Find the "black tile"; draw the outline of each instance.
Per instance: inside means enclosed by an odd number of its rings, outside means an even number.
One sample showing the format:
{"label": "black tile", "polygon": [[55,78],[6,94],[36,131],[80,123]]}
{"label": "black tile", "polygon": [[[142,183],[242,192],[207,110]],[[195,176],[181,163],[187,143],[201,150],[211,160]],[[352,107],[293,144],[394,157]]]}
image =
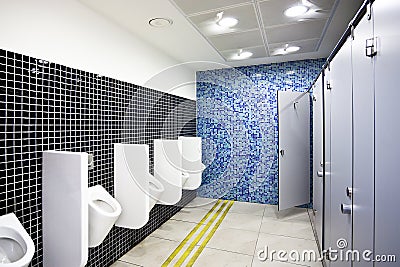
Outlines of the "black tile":
{"label": "black tile", "polygon": [[[195,114],[196,102],[150,89],[79,70],[10,52],[0,49],[0,146],[2,152],[0,158],[0,216],[9,212],[15,212],[33,238],[37,249],[30,266],[43,266],[42,248],[42,229],[36,227],[41,221],[42,151],[52,149],[93,152],[98,160],[94,169],[89,172],[89,185],[103,184],[109,192],[113,194],[113,144],[123,142],[148,144],[152,145],[153,140],[162,137],[175,139],[180,135],[196,136]],[[181,202],[173,206],[156,205],[151,212],[149,221],[142,229],[132,230],[114,227],[101,246],[91,249],[87,266],[108,266],[137,244],[177,212],[196,195],[196,191],[184,191]],[[187,101],[188,107],[178,112],[176,127],[165,127],[164,121],[181,101]],[[125,123],[127,109],[134,121],[130,124]]]}

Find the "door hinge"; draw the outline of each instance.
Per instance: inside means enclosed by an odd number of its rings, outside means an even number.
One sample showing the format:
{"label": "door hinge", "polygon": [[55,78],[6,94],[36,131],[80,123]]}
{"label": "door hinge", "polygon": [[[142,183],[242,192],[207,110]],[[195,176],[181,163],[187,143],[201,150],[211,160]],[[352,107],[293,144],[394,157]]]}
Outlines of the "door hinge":
{"label": "door hinge", "polygon": [[317,100],[315,96],[312,96],[312,100],[314,101],[318,101]]}
{"label": "door hinge", "polygon": [[372,19],[372,2],[374,2],[370,0],[367,7],[367,19],[370,20]]}
{"label": "door hinge", "polygon": [[371,38],[366,40],[366,46],[365,50],[367,58],[368,57],[373,57],[377,55],[377,38]]}
{"label": "door hinge", "polygon": [[327,81],[326,85],[327,87],[326,86],[327,90],[331,90],[332,88],[330,82],[331,81]]}
{"label": "door hinge", "polygon": [[354,25],[351,25],[351,29],[350,27],[351,33],[351,37],[353,41],[354,39],[354,29],[355,29]]}

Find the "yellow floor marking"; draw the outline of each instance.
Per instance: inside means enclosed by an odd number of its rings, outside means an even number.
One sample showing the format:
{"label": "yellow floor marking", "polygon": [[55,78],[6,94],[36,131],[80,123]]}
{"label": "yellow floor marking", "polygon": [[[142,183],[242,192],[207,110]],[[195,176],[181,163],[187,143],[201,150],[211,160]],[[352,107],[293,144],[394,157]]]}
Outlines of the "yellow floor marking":
{"label": "yellow floor marking", "polygon": [[218,200],[217,202],[212,208],[202,219],[196,226],[186,237],[173,252],[167,259],[163,264],[162,267],[167,267],[175,257],[182,249],[186,244],[192,237],[196,232],[203,224],[214,211],[216,208],[221,202],[221,200]]}
{"label": "yellow floor marking", "polygon": [[205,247],[206,245],[215,233],[233,204],[235,202],[231,201],[230,202],[224,212],[205,239],[203,241],[198,249],[191,258],[186,266],[187,266],[191,267],[197,259]]}
{"label": "yellow floor marking", "polygon": [[197,244],[207,231],[218,216],[225,207],[228,202],[226,199],[219,209],[213,216],[207,224],[202,230],[196,238],[195,238],[187,249],[179,259],[174,266],[177,267],[181,266],[186,259],[192,251],[196,244]]}

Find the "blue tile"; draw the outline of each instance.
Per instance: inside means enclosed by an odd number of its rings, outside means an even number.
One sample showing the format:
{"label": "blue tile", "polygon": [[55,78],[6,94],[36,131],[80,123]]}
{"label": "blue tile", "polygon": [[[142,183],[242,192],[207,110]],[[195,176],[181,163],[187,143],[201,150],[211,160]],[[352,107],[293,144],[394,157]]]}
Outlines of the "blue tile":
{"label": "blue tile", "polygon": [[203,162],[207,163],[208,167],[203,173],[203,183],[198,192],[199,196],[272,204],[278,204],[278,158],[277,91],[284,91],[289,90],[303,92],[307,90],[320,71],[326,59],[317,59],[282,63],[213,70],[197,72],[197,126],[198,136],[203,137]]}

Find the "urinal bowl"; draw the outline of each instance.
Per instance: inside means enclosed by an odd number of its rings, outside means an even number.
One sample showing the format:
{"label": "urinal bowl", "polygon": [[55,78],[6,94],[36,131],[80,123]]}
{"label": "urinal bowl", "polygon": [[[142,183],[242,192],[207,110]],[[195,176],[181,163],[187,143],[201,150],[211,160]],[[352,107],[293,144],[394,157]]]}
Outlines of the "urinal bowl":
{"label": "urinal bowl", "polygon": [[149,211],[154,207],[158,200],[160,196],[164,191],[165,189],[164,187],[154,176],[150,175],[149,180]]}
{"label": "urinal bowl", "polygon": [[0,217],[0,267],[24,267],[29,265],[33,257],[35,251],[35,247],[33,241],[19,221],[15,214],[11,213]]}
{"label": "urinal bowl", "polygon": [[90,187],[88,191],[89,217],[89,247],[95,247],[101,244],[113,226],[120,215],[122,210],[120,205],[101,185],[95,185],[97,186]]}

